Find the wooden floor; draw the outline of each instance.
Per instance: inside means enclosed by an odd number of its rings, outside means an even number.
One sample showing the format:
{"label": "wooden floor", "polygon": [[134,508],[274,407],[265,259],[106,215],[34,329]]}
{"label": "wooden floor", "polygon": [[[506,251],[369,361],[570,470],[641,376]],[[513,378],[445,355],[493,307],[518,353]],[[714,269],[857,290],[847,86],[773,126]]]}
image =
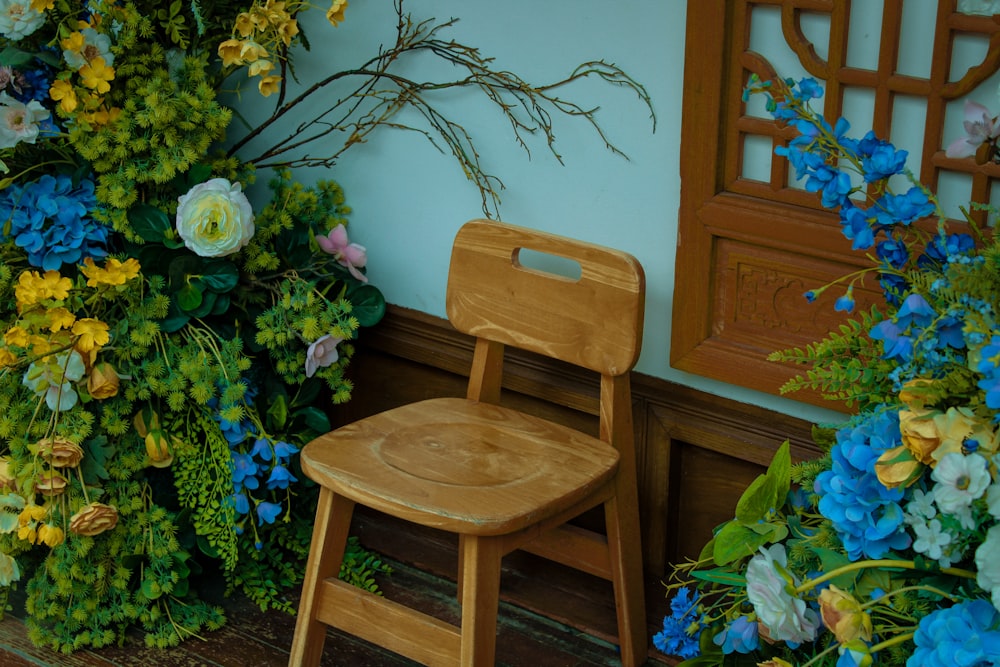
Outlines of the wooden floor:
{"label": "wooden floor", "polygon": [[[618,665],[613,602],[609,584],[585,574],[569,572],[530,555],[517,553],[505,559],[497,654],[497,664],[514,666],[591,667]],[[74,667],[274,667],[286,665],[295,619],[279,612],[264,613],[242,598],[226,599],[228,623],[222,630],[207,634],[203,640],[190,640],[173,650],[146,649],[139,639],[130,638],[125,646],[64,656],[33,646],[27,639],[22,621],[9,615],[0,623],[0,667],[32,667],[56,665]],[[355,532],[366,546],[384,554],[395,570],[379,582],[387,597],[419,608],[452,622],[458,621],[459,610],[455,597],[454,572],[455,543],[448,534],[412,528],[381,515],[358,514]],[[416,664],[356,639],[331,630],[322,663],[326,667],[402,667]],[[651,638],[660,622],[664,609],[663,592],[658,582],[650,582],[647,594]],[[651,648],[649,667],[672,663]]]}

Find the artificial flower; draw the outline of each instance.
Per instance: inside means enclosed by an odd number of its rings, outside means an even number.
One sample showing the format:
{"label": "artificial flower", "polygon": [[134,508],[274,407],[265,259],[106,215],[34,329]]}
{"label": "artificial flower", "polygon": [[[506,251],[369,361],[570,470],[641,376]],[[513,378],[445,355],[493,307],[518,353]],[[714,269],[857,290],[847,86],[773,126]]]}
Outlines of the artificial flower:
{"label": "artificial flower", "polygon": [[33,8],[31,0],[0,0],[0,35],[14,42],[19,41],[31,35],[44,24],[45,15]]}
{"label": "artificial flower", "polygon": [[140,267],[138,260],[130,258],[122,262],[115,258],[108,258],[104,267],[98,267],[91,257],[86,257],[79,271],[87,278],[87,286],[92,287],[97,287],[101,285],[108,285],[112,286],[123,285],[139,275]]}
{"label": "artificial flower", "polygon": [[117,395],[120,385],[120,377],[111,364],[107,362],[100,362],[93,367],[88,377],[87,384],[87,389],[90,396],[96,399],[106,399]]}
{"label": "artificial flower", "polygon": [[38,526],[37,538],[39,543],[51,547],[56,547],[64,541],[64,532],[61,527],[51,524],[45,523]]}
{"label": "artificial flower", "polygon": [[69,81],[60,79],[53,82],[49,90],[49,95],[52,100],[59,102],[59,107],[64,113],[69,114],[76,110],[79,105],[79,100],[73,87]]}
{"label": "artificial flower", "polygon": [[84,86],[102,95],[110,92],[110,82],[114,79],[115,73],[113,68],[107,63],[103,57],[98,56],[80,68],[79,73]]}
{"label": "artificial flower", "polygon": [[0,586],[7,586],[19,580],[21,576],[19,567],[16,560],[6,553],[0,552]]}
{"label": "artificial flower", "polygon": [[309,345],[306,355],[305,370],[307,377],[312,377],[320,367],[328,367],[337,361],[339,357],[337,346],[343,339],[326,334]]}
{"label": "artificial flower", "polygon": [[258,90],[262,96],[267,97],[277,92],[280,88],[280,84],[282,77],[275,75],[267,75],[260,78],[258,82]]}
{"label": "artificial flower", "polygon": [[35,446],[38,454],[41,458],[54,467],[59,468],[75,467],[80,463],[84,455],[83,449],[77,444],[63,437],[46,437],[39,441]]}
{"label": "artificial flower", "polygon": [[819,594],[820,613],[823,624],[832,632],[838,642],[845,643],[859,639],[871,641],[873,630],[871,617],[853,596],[831,584]]}
{"label": "artificial flower", "polygon": [[69,410],[77,403],[78,395],[72,384],[80,380],[85,372],[85,363],[77,350],[71,350],[54,356],[38,360],[30,364],[23,378],[23,384],[31,389],[39,396],[44,396],[47,405],[53,412]]}
{"label": "artificial flower", "polygon": [[195,186],[179,198],[176,218],[177,232],[188,248],[193,252],[203,257],[219,257],[229,255],[246,246],[254,232],[254,216],[249,202],[243,193],[240,183],[233,183],[226,179],[216,178]]}
{"label": "artificial flower", "polygon": [[346,9],[349,6],[347,0],[332,0],[332,4],[326,13],[327,20],[335,27],[344,21],[344,17]]}
{"label": "artificial flower", "polygon": [[91,502],[80,509],[70,518],[69,529],[73,534],[84,536],[95,536],[112,529],[117,525],[119,517],[118,511],[115,507],[98,502]]}
{"label": "artificial flower", "polygon": [[713,637],[713,642],[722,649],[724,654],[736,653],[747,654],[757,649],[759,644],[758,635],[758,623],[744,615],[738,617],[726,625],[723,631]]}
{"label": "artificial flower", "polygon": [[802,643],[814,640],[821,621],[815,611],[807,606],[805,601],[789,593],[786,584],[797,586],[796,580],[786,581],[787,571],[787,555],[783,544],[775,544],[767,548],[761,548],[753,557],[747,566],[746,574],[748,599],[753,606],[761,623],[766,627],[771,638],[778,641]]}
{"label": "artificial flower", "polygon": [[316,235],[316,240],[323,251],[334,256],[338,263],[347,268],[353,277],[363,282],[367,282],[367,278],[359,269],[365,267],[367,260],[366,249],[361,245],[349,242],[346,229],[343,224],[338,224],[325,236]]}
{"label": "artificial flower", "polygon": [[984,494],[991,481],[986,459],[977,454],[964,455],[960,453],[952,453],[943,457],[931,474],[931,479],[936,482],[934,489],[935,502],[940,510],[947,513],[957,513],[969,507],[972,502]]}
{"label": "artificial flower", "polygon": [[97,58],[101,58],[105,66],[110,67],[114,64],[114,57],[111,47],[111,40],[109,36],[88,26],[80,31],[74,32],[59,42],[63,49],[63,58],[72,69],[80,70],[89,63],[93,63]]}
{"label": "artificial flower", "polygon": [[1000,135],[1000,126],[990,114],[985,106],[971,100],[966,100],[964,106],[964,119],[963,126],[967,135],[956,139],[949,144],[946,150],[946,156],[953,158],[961,158],[973,156],[984,142],[994,139]]}
{"label": "artificial flower", "polygon": [[5,92],[0,92],[0,149],[11,148],[20,143],[34,144],[39,136],[40,123],[50,117],[50,112],[43,107],[39,101],[31,100],[26,104],[11,97]]}
{"label": "artificial flower", "polygon": [[66,477],[59,473],[52,471],[47,471],[40,474],[36,480],[35,489],[37,492],[49,497],[61,495],[65,491],[68,484]]}
{"label": "artificial flower", "polygon": [[245,63],[242,56],[243,41],[235,39],[229,39],[221,42],[217,50],[218,56],[222,59],[224,67],[241,66]]}
{"label": "artificial flower", "polygon": [[975,555],[975,562],[977,570],[977,584],[985,591],[990,594],[993,606],[1000,611],[1000,556],[1000,524],[994,524],[987,532],[986,537],[976,550]]}

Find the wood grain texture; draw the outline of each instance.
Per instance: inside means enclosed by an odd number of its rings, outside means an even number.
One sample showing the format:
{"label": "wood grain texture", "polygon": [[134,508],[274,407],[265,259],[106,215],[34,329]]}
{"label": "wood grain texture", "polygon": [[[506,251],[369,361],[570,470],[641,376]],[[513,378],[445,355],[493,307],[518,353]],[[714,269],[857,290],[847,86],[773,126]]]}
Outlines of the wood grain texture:
{"label": "wood grain texture", "polygon": [[[476,338],[465,398],[434,398],[402,405],[349,423],[305,445],[301,454],[303,472],[323,488],[290,663],[293,667],[316,666],[324,639],[321,623],[349,631],[386,648],[428,663],[488,667],[495,660],[501,560],[506,553],[540,539],[538,551],[564,564],[592,572],[597,563],[614,585],[622,665],[634,667],[645,661],[648,647],[629,373],[641,350],[645,279],[639,262],[625,253],[537,231],[477,219],[464,225],[455,237],[446,298],[448,315],[456,328]],[[356,594],[329,577],[332,565],[341,559],[354,503],[424,526],[459,534],[459,593],[462,605],[460,632],[420,612],[368,594]],[[505,348],[509,346],[534,352],[600,374],[596,436],[500,405]],[[569,539],[545,539],[546,533],[603,503],[607,537],[583,542],[574,531]],[[577,264],[578,278],[522,264],[521,252],[538,252]],[[577,550],[578,544],[604,547],[606,560]],[[460,655],[454,653],[454,637],[460,637]],[[342,497],[345,512],[334,511]]]}

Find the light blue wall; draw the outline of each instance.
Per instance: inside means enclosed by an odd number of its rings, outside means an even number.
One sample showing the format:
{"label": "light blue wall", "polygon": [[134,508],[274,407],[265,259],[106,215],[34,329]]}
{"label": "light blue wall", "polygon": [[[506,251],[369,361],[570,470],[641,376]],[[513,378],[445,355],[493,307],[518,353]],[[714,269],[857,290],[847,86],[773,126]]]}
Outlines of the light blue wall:
{"label": "light blue wall", "polygon": [[[611,139],[630,157],[629,162],[605,150],[601,140],[581,121],[557,118],[557,149],[566,162],[562,167],[540,141],[531,145],[531,159],[514,143],[504,120],[484,102],[465,95],[448,102],[475,137],[486,169],[500,176],[506,185],[500,214],[503,220],[616,247],[634,254],[646,268],[648,289],[645,341],[638,371],[719,395],[813,420],[829,419],[833,413],[695,376],[670,368],[668,361],[680,181],[679,170],[686,3],[682,0],[508,0],[504,3],[463,0],[411,0],[405,4],[416,18],[460,18],[448,34],[494,57],[496,68],[512,70],[535,84],[558,80],[583,61],[602,58],[619,65],[649,89],[659,121],[654,135],[646,109],[628,92],[601,85],[580,85],[565,94],[585,106],[601,105],[600,121]],[[443,317],[446,270],[451,237],[465,220],[482,215],[479,194],[450,156],[442,155],[416,134],[384,129],[369,142],[348,152],[329,175],[343,184],[352,209],[351,237],[369,250],[369,275],[392,303]],[[300,80],[359,63],[394,38],[395,17],[391,0],[351,0],[344,23],[335,30],[322,25],[322,18],[305,26],[314,48],[297,59]]]}

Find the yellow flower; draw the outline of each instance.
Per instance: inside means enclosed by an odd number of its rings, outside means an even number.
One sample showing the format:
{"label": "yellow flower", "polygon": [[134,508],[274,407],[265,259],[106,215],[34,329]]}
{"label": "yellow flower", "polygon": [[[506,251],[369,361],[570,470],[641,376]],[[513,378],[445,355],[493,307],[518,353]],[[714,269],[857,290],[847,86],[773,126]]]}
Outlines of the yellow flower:
{"label": "yellow flower", "polygon": [[135,258],[130,258],[123,262],[111,257],[107,260],[104,267],[99,267],[94,263],[93,259],[88,257],[80,269],[87,279],[87,285],[92,288],[101,285],[121,285],[138,276],[141,267]]}
{"label": "yellow flower", "polygon": [[257,19],[246,12],[242,12],[237,17],[235,25],[235,29],[241,36],[245,38],[251,35],[255,30],[258,24],[258,19]]}
{"label": "yellow flower", "polygon": [[32,10],[41,13],[48,10],[52,10],[54,7],[54,0],[31,0],[30,6]]}
{"label": "yellow flower", "polygon": [[64,531],[58,526],[50,524],[42,524],[38,530],[38,539],[39,543],[44,544],[50,547],[56,547],[64,541]]}
{"label": "yellow flower", "polygon": [[998,450],[998,435],[993,429],[990,423],[979,418],[968,408],[948,408],[947,413],[935,415],[934,419],[935,425],[940,435],[940,445],[932,453],[933,461],[930,465],[935,465],[946,455],[953,452],[962,453],[968,453],[964,449],[970,441],[975,441],[975,450],[987,457]]}
{"label": "yellow flower", "polygon": [[257,60],[268,56],[267,50],[260,44],[251,40],[247,40],[241,43],[240,54],[241,59],[247,62],[253,62]]}
{"label": "yellow flower", "polygon": [[296,19],[289,18],[278,26],[278,33],[285,45],[289,46],[292,40],[299,32]]}
{"label": "yellow flower", "polygon": [[80,446],[65,438],[57,436],[43,438],[36,443],[32,449],[35,453],[52,466],[57,468],[76,467],[84,457],[84,451]]}
{"label": "yellow flower", "polygon": [[272,63],[268,60],[257,60],[249,65],[248,72],[250,76],[263,76],[268,74],[274,67]]}
{"label": "yellow flower", "polygon": [[49,328],[53,333],[57,332],[61,329],[67,329],[73,326],[76,318],[70,311],[63,307],[50,308],[47,312],[49,320]]}
{"label": "yellow flower", "polygon": [[331,5],[326,14],[328,21],[335,27],[344,21],[344,15],[348,4],[347,0],[333,0]]}
{"label": "yellow flower", "polygon": [[9,367],[15,365],[17,361],[17,357],[11,352],[6,348],[0,348],[0,368]]}
{"label": "yellow flower", "polygon": [[55,80],[50,88],[49,93],[51,99],[59,102],[59,108],[67,114],[71,113],[78,107],[79,103],[76,93],[72,85],[68,81],[62,80]]}
{"label": "yellow flower", "polygon": [[274,75],[267,75],[262,77],[258,83],[258,88],[261,95],[267,97],[279,90],[280,86],[281,77]]}
{"label": "yellow flower", "polygon": [[110,81],[114,80],[115,73],[113,68],[107,66],[103,57],[97,57],[79,69],[83,85],[90,89],[95,90],[101,95],[110,91]]}
{"label": "yellow flower", "polygon": [[4,334],[4,341],[6,345],[27,348],[30,340],[26,330],[19,326],[13,326]]}
{"label": "yellow flower", "polygon": [[109,328],[107,324],[99,320],[92,318],[84,318],[77,321],[72,328],[72,332],[78,336],[75,346],[81,353],[89,352],[108,343],[110,339],[108,332]]}
{"label": "yellow flower", "polygon": [[164,468],[170,466],[174,457],[170,446],[170,442],[165,433],[161,430],[154,430],[147,433],[144,439],[146,452],[152,466],[159,468]]}
{"label": "yellow flower", "polygon": [[20,274],[18,284],[15,288],[15,298],[20,309],[33,305],[47,299],[63,300],[67,298],[72,284],[71,280],[60,275],[57,271],[50,270],[41,275],[36,271],[25,271]]}
{"label": "yellow flower", "polygon": [[235,66],[242,66],[244,62],[241,56],[242,46],[242,41],[235,39],[229,39],[222,42],[218,48],[218,56],[222,59],[224,67]]}
{"label": "yellow flower", "polygon": [[118,521],[118,513],[115,507],[96,502],[92,502],[82,508],[70,518],[70,531],[78,535],[93,536],[114,528]]}
{"label": "yellow flower", "polygon": [[112,366],[106,362],[101,362],[94,367],[88,378],[87,387],[88,391],[93,398],[98,399],[105,399],[115,396],[118,392],[120,381],[120,377]]}
{"label": "yellow flower", "polygon": [[875,470],[878,480],[887,488],[907,487],[915,482],[920,478],[925,467],[921,462],[915,459],[913,453],[903,444],[882,453],[876,461]]}
{"label": "yellow flower", "polygon": [[904,410],[899,410],[900,430],[903,444],[910,450],[915,458],[922,463],[929,464],[933,462],[932,453],[940,445],[941,437],[935,422],[935,417],[941,413],[936,410]]}
{"label": "yellow flower", "polygon": [[39,521],[45,518],[47,512],[44,507],[33,504],[27,504],[19,515],[18,521],[20,526],[24,526],[34,521]]}
{"label": "yellow flower", "polygon": [[871,640],[873,630],[871,618],[862,608],[859,602],[852,596],[831,584],[827,589],[823,590],[819,597],[821,616],[824,624],[841,644],[862,638],[866,642]]}
{"label": "yellow flower", "polygon": [[64,51],[68,51],[76,53],[81,52],[87,43],[84,36],[80,31],[75,31],[68,36],[60,41],[60,45]]}

